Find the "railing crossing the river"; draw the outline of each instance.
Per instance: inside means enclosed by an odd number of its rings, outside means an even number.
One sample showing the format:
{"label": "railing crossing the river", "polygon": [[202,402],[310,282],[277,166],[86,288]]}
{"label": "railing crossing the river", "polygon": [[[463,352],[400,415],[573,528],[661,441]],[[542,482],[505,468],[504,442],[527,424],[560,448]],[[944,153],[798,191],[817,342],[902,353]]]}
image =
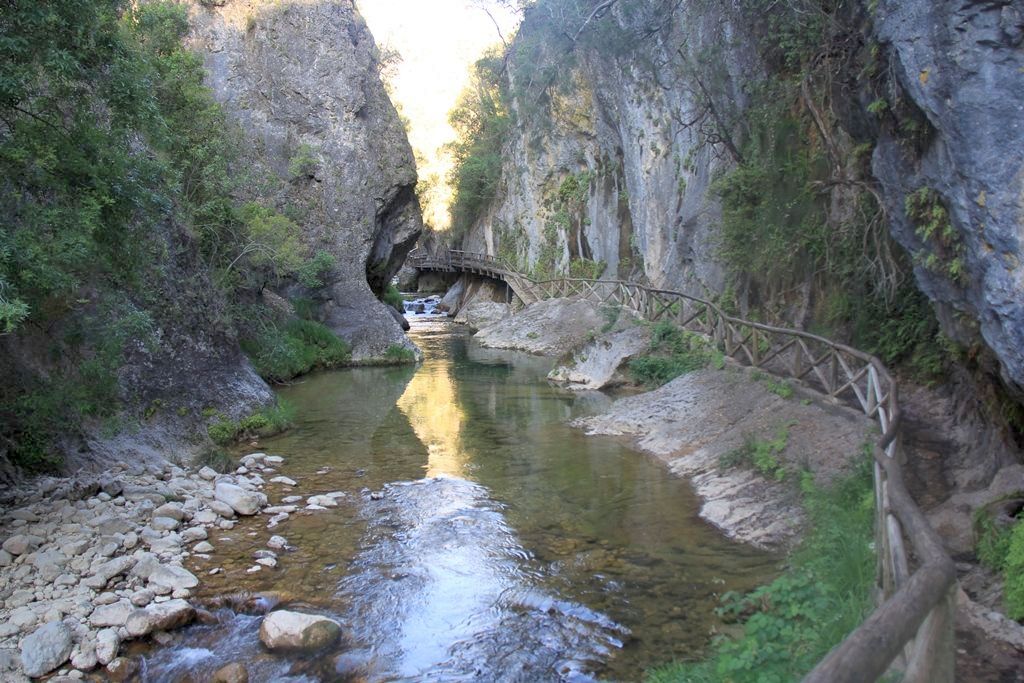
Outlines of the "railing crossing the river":
{"label": "railing crossing the river", "polygon": [[900,471],[904,456],[899,433],[901,420],[896,383],[884,365],[872,355],[807,332],[762,324],[727,315],[711,301],[677,292],[622,281],[567,278],[535,281],[492,256],[452,250],[432,254],[418,249],[407,258],[407,264],[421,270],[478,274],[504,281],[524,305],[551,298],[571,297],[626,308],[651,321],[670,321],[686,329],[707,335],[732,359],[805,384],[835,400],[853,403],[879,424],[882,435],[875,450],[874,477],[876,516],[877,587],[881,598],[876,609],[805,677],[805,683],[874,682],[894,668],[906,683],[953,683],[955,666],[954,625],[956,579],[954,567],[939,538],[905,488]]}

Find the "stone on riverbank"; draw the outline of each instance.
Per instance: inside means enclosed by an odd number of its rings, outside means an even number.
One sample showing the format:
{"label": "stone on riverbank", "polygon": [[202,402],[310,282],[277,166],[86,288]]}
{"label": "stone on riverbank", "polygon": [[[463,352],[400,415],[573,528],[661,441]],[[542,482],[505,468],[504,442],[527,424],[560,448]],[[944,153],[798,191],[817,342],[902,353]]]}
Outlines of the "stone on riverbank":
{"label": "stone on riverbank", "polygon": [[242,663],[234,662],[218,669],[210,679],[210,683],[248,683],[249,679],[248,671]]}
{"label": "stone on riverbank", "polygon": [[278,610],[265,615],[260,628],[260,640],[270,650],[289,650],[310,651],[317,650],[330,645],[337,641],[341,633],[341,626],[336,622],[326,617],[284,610]]}
{"label": "stone on riverbank", "polygon": [[228,506],[239,515],[249,516],[257,514],[262,506],[266,501],[264,495],[256,492],[247,491],[239,486],[222,481],[215,486],[215,499]]}
{"label": "stone on riverbank", "polygon": [[486,301],[473,301],[462,308],[454,318],[454,322],[466,325],[475,331],[495,324],[508,317],[512,314],[510,306],[505,303]]}
{"label": "stone on riverbank", "polygon": [[620,382],[621,377],[620,368],[633,357],[643,353],[649,348],[651,337],[650,328],[643,326],[635,326],[602,335],[588,342],[576,352],[568,363],[558,366],[549,373],[548,379],[559,383],[572,390],[595,390],[605,388]]}
{"label": "stone on riverbank", "polygon": [[600,306],[592,302],[570,299],[549,299],[529,306],[518,313],[480,330],[473,338],[482,346],[488,348],[520,350],[542,355],[561,355],[578,348],[594,332],[601,329],[607,321]]}
{"label": "stone on riverbank", "polygon": [[21,656],[22,666],[26,674],[31,677],[39,677],[57,668],[69,658],[73,647],[73,636],[71,630],[61,622],[51,622],[41,626],[23,640],[21,647]]}
{"label": "stone on riverbank", "polygon": [[134,637],[141,637],[156,631],[171,630],[185,625],[192,621],[195,615],[195,610],[187,601],[180,599],[173,599],[166,602],[151,605],[145,608],[136,610],[129,615],[125,624],[128,634]]}

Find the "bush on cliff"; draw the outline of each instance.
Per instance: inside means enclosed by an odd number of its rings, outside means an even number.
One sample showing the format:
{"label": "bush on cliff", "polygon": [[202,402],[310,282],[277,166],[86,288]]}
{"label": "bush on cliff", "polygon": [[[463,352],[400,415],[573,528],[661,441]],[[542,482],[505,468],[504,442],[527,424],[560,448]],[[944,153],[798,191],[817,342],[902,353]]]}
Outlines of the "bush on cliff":
{"label": "bush on cliff", "polygon": [[271,382],[283,382],[316,369],[326,369],[342,366],[350,360],[351,348],[329,329],[318,322],[307,320],[294,320],[283,324],[270,322],[256,335],[244,340],[242,345],[260,376]]}

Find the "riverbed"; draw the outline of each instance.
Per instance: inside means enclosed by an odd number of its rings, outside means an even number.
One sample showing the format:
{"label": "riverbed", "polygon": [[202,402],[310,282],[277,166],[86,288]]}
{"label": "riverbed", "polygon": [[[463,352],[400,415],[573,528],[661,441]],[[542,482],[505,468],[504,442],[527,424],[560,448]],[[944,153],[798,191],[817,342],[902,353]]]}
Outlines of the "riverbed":
{"label": "riverbed", "polygon": [[[294,488],[267,488],[272,504],[284,496],[343,491],[339,507],[307,515],[295,515],[270,531],[263,516],[211,536],[216,554],[189,562],[196,574],[221,566],[224,573],[204,577],[200,598],[249,590],[331,616],[344,625],[348,654],[321,659],[277,657],[262,652],[257,635],[259,616],[221,612],[222,624],[186,628],[168,647],[146,654],[147,680],[202,680],[225,663],[244,661],[252,680],[321,680],[335,671],[358,672],[370,680],[639,680],[646,668],[669,660],[699,658],[713,633],[723,628],[713,611],[722,592],[748,590],[775,575],[779,558],[729,540],[698,516],[699,503],[687,482],[671,475],[662,464],[612,438],[585,436],[566,422],[602,409],[609,396],[563,391],[544,381],[552,359],[476,347],[466,329],[430,315],[414,322],[410,335],[424,353],[424,362],[416,367],[358,368],[313,375],[278,392],[296,407],[296,426],[286,434],[258,443],[258,450],[285,456],[282,472],[298,482]],[[250,574],[252,558],[272,533],[286,536],[290,549],[276,567]]]}

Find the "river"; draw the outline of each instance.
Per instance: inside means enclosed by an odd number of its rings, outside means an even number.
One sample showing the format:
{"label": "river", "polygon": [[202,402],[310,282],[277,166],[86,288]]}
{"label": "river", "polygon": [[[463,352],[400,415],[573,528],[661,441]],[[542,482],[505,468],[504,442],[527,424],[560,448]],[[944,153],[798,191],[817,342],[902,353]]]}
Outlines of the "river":
{"label": "river", "polygon": [[[478,348],[464,329],[436,317],[415,321],[411,335],[425,355],[418,367],[358,368],[312,375],[278,393],[298,409],[295,429],[259,444],[259,450],[286,457],[281,471],[299,482],[294,494],[346,491],[339,508],[293,517],[270,532],[261,517],[210,537],[218,551],[214,562],[194,562],[197,574],[218,565],[229,571],[204,578],[200,598],[251,590],[334,617],[346,627],[346,644],[342,656],[281,658],[262,651],[257,635],[260,616],[221,609],[222,623],[185,628],[166,647],[145,653],[145,679],[156,681],[204,681],[220,666],[237,660],[247,664],[251,680],[343,680],[354,670],[367,680],[539,681],[556,680],[640,680],[647,666],[699,656],[720,624],[713,611],[722,592],[749,589],[777,573],[777,558],[730,541],[697,517],[698,502],[686,482],[669,474],[663,465],[609,437],[588,437],[565,424],[572,418],[598,409],[611,399],[601,394],[574,395],[544,381],[551,359]],[[275,569],[243,574],[271,533],[285,536],[292,547]]]}

